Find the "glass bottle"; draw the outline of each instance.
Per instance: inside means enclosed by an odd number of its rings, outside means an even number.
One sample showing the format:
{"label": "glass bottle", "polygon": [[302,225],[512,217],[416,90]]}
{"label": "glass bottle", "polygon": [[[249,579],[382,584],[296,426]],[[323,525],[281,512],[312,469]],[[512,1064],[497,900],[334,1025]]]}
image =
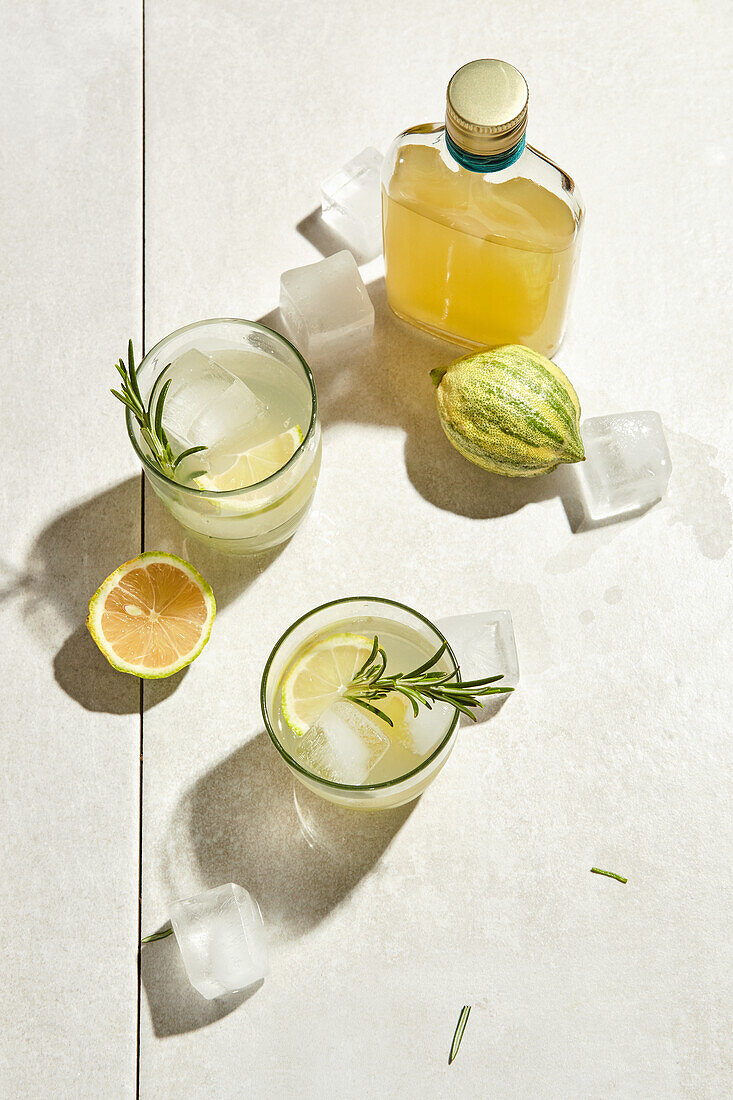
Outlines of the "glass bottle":
{"label": "glass bottle", "polygon": [[584,208],[573,179],[525,141],[528,89],[522,74],[507,62],[486,59],[470,62],[455,73],[448,85],[446,123],[415,126],[397,137],[384,161],[382,195],[386,291],[390,307],[399,317],[431,333],[470,348],[520,343],[552,357],[563,339],[579,250]]}

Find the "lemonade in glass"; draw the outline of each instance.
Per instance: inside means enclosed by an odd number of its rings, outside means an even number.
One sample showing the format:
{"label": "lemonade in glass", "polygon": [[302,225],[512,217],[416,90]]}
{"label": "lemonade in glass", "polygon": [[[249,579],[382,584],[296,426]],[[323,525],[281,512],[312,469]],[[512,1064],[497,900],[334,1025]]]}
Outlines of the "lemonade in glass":
{"label": "lemonade in glass", "polygon": [[469,713],[478,696],[509,690],[494,685],[501,677],[462,685],[455,656],[440,630],[420,613],[400,603],[379,597],[352,597],[325,604],[297,620],[276,643],[264,670],[261,689],[262,712],[271,740],[297,779],[313,792],[342,806],[369,810],[395,807],[415,799],[437,775],[453,749],[460,712]]}
{"label": "lemonade in glass", "polygon": [[299,352],[282,336],[255,322],[228,318],[197,322],[170,334],[145,355],[134,377],[143,407],[150,410],[150,427],[146,431],[128,403],[127,429],[150,484],[167,509],[196,538],[218,550],[233,553],[255,553],[277,545],[291,536],[311,504],[321,462],[321,438],[315,387],[311,371]]}

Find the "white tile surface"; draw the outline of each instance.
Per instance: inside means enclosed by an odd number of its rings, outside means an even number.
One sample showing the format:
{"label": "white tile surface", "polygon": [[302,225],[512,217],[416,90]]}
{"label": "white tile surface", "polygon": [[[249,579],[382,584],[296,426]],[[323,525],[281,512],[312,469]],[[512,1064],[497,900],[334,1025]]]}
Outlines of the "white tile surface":
{"label": "white tile surface", "polygon": [[[674,471],[668,501],[640,520],[577,533],[568,482],[559,475],[525,485],[490,478],[451,451],[438,426],[427,371],[455,354],[393,322],[375,282],[376,340],[367,356],[317,374],[326,431],[323,472],[313,512],[287,548],[250,562],[218,560],[185,539],[148,492],[146,543],[188,556],[214,584],[220,610],[209,647],[180,680],[145,690],[144,929],[161,926],[170,900],[234,878],[258,897],[273,937],[271,976],[248,1001],[210,1006],[188,988],[172,939],[144,949],[140,1096],[689,1096],[724,1095],[730,991],[726,978],[723,901],[729,886],[725,800],[731,515],[723,479],[730,462],[723,373],[730,323],[723,315],[727,283],[725,77],[718,48],[724,5],[622,3],[605,12],[577,1],[551,10],[523,0],[491,11],[490,52],[517,62],[532,87],[530,139],[577,177],[589,210],[571,334],[558,359],[578,388],[585,415],[655,407],[668,428]],[[93,10],[79,3],[49,26],[10,20],[15,80],[6,81],[13,190],[2,293],[12,327],[13,433],[24,500],[1,490],[13,587],[6,738],[5,865],[19,904],[2,906],[11,1007],[1,1041],[13,1095],[134,1093],[135,800],[137,733],[128,683],[102,675],[77,631],[88,589],[135,546],[137,516],[131,463],[100,372],[136,325],[139,277],[138,9]],[[463,62],[487,51],[486,8],[468,1],[317,7],[156,0],[147,4],[147,344],[185,322],[212,315],[264,316],[275,307],[280,270],[316,260],[318,183],[356,148],[386,145],[402,127],[441,115],[447,78]],[[521,689],[479,730],[466,729],[440,778],[415,806],[375,820],[346,822],[300,796],[264,736],[256,698],[261,667],[279,631],[316,602],[361,590],[394,596],[438,616],[490,606],[511,608],[522,658]],[[69,378],[82,388],[91,411],[82,462],[57,409],[70,409]],[[461,1004],[474,1004],[458,1060],[448,1070],[447,1051]],[[56,406],[21,403],[29,378],[54,385]],[[587,873],[593,864],[629,875],[627,887]],[[53,930],[39,942],[24,933],[45,913]],[[27,442],[31,427],[43,442],[44,468]],[[79,1039],[93,1031],[97,1059]]]}
{"label": "white tile surface", "polygon": [[2,1026],[0,1030],[0,1094],[4,1097],[126,1097],[135,1095],[138,769],[138,687],[106,666],[83,626],[87,599],[112,568],[139,550],[139,479],[118,409],[108,391],[114,380],[113,364],[130,335],[139,338],[141,271],[140,206],[140,22],[138,5],[124,3],[2,6],[2,266],[0,302],[4,325],[1,410],[5,472],[0,489],[2,631],[0,635],[2,763],[0,770],[0,826],[3,886],[0,895]]}

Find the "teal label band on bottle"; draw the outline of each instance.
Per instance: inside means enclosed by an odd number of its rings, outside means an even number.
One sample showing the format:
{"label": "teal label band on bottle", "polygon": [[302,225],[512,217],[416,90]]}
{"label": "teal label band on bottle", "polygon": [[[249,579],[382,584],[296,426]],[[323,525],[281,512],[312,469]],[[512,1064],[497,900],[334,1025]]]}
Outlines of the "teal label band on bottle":
{"label": "teal label band on bottle", "polygon": [[445,138],[448,151],[456,162],[471,171],[481,173],[496,172],[508,167],[517,161],[525,149],[525,137],[523,136],[515,147],[506,153],[495,156],[480,156],[466,152],[456,145],[446,130]]}

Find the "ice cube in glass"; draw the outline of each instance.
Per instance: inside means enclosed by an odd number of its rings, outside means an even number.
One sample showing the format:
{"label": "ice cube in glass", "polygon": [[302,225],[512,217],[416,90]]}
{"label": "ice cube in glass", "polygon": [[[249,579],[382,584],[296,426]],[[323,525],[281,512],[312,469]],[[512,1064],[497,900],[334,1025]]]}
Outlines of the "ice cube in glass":
{"label": "ice cube in glass", "polygon": [[228,883],[176,902],[170,908],[171,922],[191,984],[208,1000],[243,990],[264,978],[268,971],[268,953],[263,921],[258,904],[246,889],[233,883]]}
{"label": "ice cube in glass", "polygon": [[283,272],[281,276],[280,299],[281,316],[291,338],[306,359],[317,360],[336,352],[354,351],[367,345],[372,337],[374,322],[374,309],[354,258],[349,251],[344,250],[315,263]]}
{"label": "ice cube in glass", "polygon": [[576,468],[583,496],[584,509],[591,520],[602,520],[649,508],[660,500],[666,492],[671,470],[671,460],[660,416],[655,411],[640,412],[602,416],[585,420],[580,428],[587,460]]}
{"label": "ice cube in glass", "polygon": [[460,668],[461,680],[469,681],[501,675],[502,679],[496,683],[497,687],[516,687],[519,681],[519,666],[511,612],[506,609],[447,617],[439,621],[437,625],[450,643]]}
{"label": "ice cube in glass", "polygon": [[182,355],[160,376],[156,387],[158,392],[168,379],[172,381],[164,403],[163,425],[167,433],[188,446],[200,445],[211,446],[226,436],[255,424],[267,411],[267,407],[242,380],[208,356],[195,349],[190,349]]}
{"label": "ice cube in glass", "polygon": [[364,784],[373,769],[390,747],[390,741],[367,711],[355,704],[344,700],[338,700],[325,710],[314,725],[301,737],[296,738],[295,750],[297,758],[303,766],[322,778],[335,782],[356,785]]}
{"label": "ice cube in glass", "polygon": [[439,701],[433,702],[432,707],[420,705],[417,717],[409,700],[402,694],[393,691],[386,699],[379,700],[374,703],[393,721],[393,727],[390,731],[390,738],[418,756],[425,756],[432,752],[439,742],[446,734],[455,712],[452,706]]}
{"label": "ice cube in glass", "polygon": [[381,203],[381,170],[383,158],[379,151],[369,146],[322,184],[322,218],[325,223],[352,248],[363,262],[374,259],[382,250]]}

